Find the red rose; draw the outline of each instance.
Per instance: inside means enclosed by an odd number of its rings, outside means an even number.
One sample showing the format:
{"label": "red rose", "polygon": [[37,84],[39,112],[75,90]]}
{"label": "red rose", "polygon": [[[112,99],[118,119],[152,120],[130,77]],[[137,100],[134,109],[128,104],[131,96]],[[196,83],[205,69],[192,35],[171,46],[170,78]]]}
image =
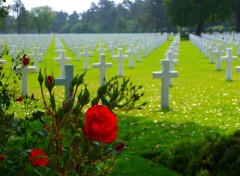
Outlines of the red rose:
{"label": "red rose", "polygon": [[15,100],[19,102],[23,101],[23,97],[19,97]]}
{"label": "red rose", "polygon": [[25,55],[24,54],[22,63],[25,67],[26,66],[29,64],[29,58]]}
{"label": "red rose", "polygon": [[46,153],[42,150],[38,149],[33,149],[30,155],[29,160],[30,160],[32,165],[35,166],[39,167],[43,166],[47,166],[49,164],[49,160],[47,154],[44,154]]}
{"label": "red rose", "polygon": [[117,133],[118,127],[116,126],[117,122],[117,120],[116,115],[111,112],[110,111],[108,108],[102,105],[96,105],[91,107],[87,110],[86,115],[84,130],[85,134],[92,140],[95,140],[100,141],[106,143],[110,143],[114,141],[117,137]]}

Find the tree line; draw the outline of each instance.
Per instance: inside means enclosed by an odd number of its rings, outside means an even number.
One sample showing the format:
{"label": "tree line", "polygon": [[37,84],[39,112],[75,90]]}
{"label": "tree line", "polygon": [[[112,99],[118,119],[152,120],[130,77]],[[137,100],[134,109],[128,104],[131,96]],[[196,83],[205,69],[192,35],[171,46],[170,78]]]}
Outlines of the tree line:
{"label": "tree line", "polygon": [[92,3],[89,9],[81,13],[74,11],[71,15],[63,11],[54,11],[48,6],[43,6],[34,8],[29,11],[27,10],[21,0],[14,0],[14,3],[8,10],[12,12],[8,14],[2,22],[0,32],[5,33],[81,33],[115,33],[156,32],[161,32],[176,31],[175,27],[169,23],[162,0],[136,0],[133,2],[129,0],[125,0],[121,3],[115,4],[114,1],[108,0],[101,0],[97,3]]}
{"label": "tree line", "polygon": [[231,26],[223,29],[234,30],[240,33],[240,0],[172,0],[123,0],[122,3],[115,4],[113,0],[101,0],[97,3],[92,3],[89,9],[81,13],[74,11],[71,15],[63,11],[54,11],[48,6],[43,6],[34,8],[28,11],[20,0],[14,0],[14,4],[10,6],[4,6],[5,0],[0,0],[0,32],[3,33],[84,33],[126,33],[149,32],[176,32],[182,29],[192,32],[194,31],[198,36],[203,31],[212,27],[213,30],[215,26]]}

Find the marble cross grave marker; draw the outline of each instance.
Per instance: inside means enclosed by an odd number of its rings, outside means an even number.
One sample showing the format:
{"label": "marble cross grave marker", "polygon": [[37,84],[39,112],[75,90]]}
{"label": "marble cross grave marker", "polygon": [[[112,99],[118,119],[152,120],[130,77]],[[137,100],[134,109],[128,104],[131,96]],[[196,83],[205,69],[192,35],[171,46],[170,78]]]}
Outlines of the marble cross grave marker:
{"label": "marble cross grave marker", "polygon": [[23,66],[16,69],[21,72],[22,76],[21,78],[21,82],[22,96],[27,96],[28,94],[28,74],[31,72],[36,72],[36,67],[34,66]]}
{"label": "marble cross grave marker", "polygon": [[212,52],[215,54],[216,54],[216,70],[221,70],[221,56],[223,53],[222,49],[221,51],[222,45],[221,44],[217,44],[216,49],[216,50]]}
{"label": "marble cross grave marker", "polygon": [[112,58],[118,61],[118,76],[123,76],[123,60],[128,58],[128,56],[127,55],[123,55],[123,53],[122,48],[119,48],[118,51],[118,55],[114,55]]}
{"label": "marble cross grave marker", "polygon": [[111,68],[112,67],[112,63],[106,63],[105,60],[105,54],[100,54],[100,63],[96,63],[92,64],[93,68],[99,68],[100,74],[100,85],[103,85],[104,83],[105,76],[106,74],[106,70],[107,68]]}
{"label": "marble cross grave marker", "polygon": [[88,46],[85,46],[84,48],[84,52],[83,53],[79,53],[81,57],[82,55],[84,58],[84,70],[88,70],[89,68],[89,56],[93,55],[92,54],[92,52],[88,52]]}
{"label": "marble cross grave marker", "polygon": [[97,50],[99,53],[100,54],[101,54],[105,53],[106,49],[104,47],[102,42],[101,44],[100,42],[99,47]]}
{"label": "marble cross grave marker", "polygon": [[54,61],[59,63],[60,65],[60,73],[62,74],[60,74],[62,78],[65,77],[65,68],[66,62],[70,62],[71,60],[71,58],[66,58],[65,56],[66,50],[62,50],[60,53],[60,57],[54,59]]}
{"label": "marble cross grave marker", "polygon": [[[169,50],[170,51],[167,51],[166,55],[166,59],[170,61],[169,63],[169,67],[170,71],[174,71],[174,65],[178,64],[178,60],[173,57],[175,57],[173,52]],[[172,80],[170,77],[170,82],[169,80],[170,86],[172,84]]]}
{"label": "marble cross grave marker", "polygon": [[28,55],[30,57],[28,58],[33,58],[34,62],[33,64],[36,68],[36,71],[38,71],[38,61],[40,61],[40,58],[43,56],[40,54],[38,54],[38,48],[36,47],[34,47],[33,51],[34,52]]}
{"label": "marble cross grave marker", "polygon": [[232,62],[238,59],[237,58],[236,56],[232,56],[232,48],[226,48],[226,56],[221,57],[221,61],[225,61],[227,63],[226,66],[226,80],[228,81],[232,80]]}
{"label": "marble cross grave marker", "polygon": [[74,74],[74,66],[72,65],[64,65],[65,74],[64,77],[60,78],[56,78],[55,80],[55,84],[58,85],[64,85],[65,87],[65,97],[68,97],[69,95],[69,93],[70,83],[73,78]]}
{"label": "marble cross grave marker", "polygon": [[130,45],[129,50],[126,51],[127,55],[128,53],[130,58],[129,59],[129,67],[132,68],[134,67],[134,49],[133,45]]}
{"label": "marble cross grave marker", "polygon": [[135,52],[137,55],[137,61],[140,62],[141,60],[141,47],[139,42],[136,48],[135,47]]}
{"label": "marble cross grave marker", "polygon": [[162,79],[161,100],[161,107],[164,108],[169,108],[169,92],[170,82],[171,78],[174,78],[178,76],[178,72],[176,71],[171,71],[170,68],[170,61],[168,60],[163,60],[161,61],[162,67],[162,71],[160,72],[153,72],[153,78],[160,78]]}
{"label": "marble cross grave marker", "polygon": [[13,57],[13,67],[16,67],[17,65],[17,57],[19,53],[19,51],[17,49],[17,45],[13,45],[13,48],[11,52],[10,50],[10,53]]}

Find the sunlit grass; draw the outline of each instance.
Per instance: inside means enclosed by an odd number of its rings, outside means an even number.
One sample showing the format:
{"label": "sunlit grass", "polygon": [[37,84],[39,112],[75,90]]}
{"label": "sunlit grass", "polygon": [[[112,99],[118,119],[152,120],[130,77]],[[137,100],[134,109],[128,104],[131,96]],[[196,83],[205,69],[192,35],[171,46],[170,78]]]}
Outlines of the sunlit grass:
{"label": "sunlit grass", "polygon": [[[240,65],[239,60],[233,63],[233,81],[225,81],[225,63],[222,63],[222,71],[215,71],[215,64],[210,64],[208,59],[189,41],[181,41],[179,51],[179,63],[175,68],[179,74],[178,78],[173,78],[173,85],[170,89],[170,109],[160,109],[160,101],[161,79],[152,79],[152,72],[161,70],[160,60],[164,58],[164,54],[173,40],[170,40],[156,49],[139,63],[135,57],[134,68],[129,68],[128,60],[124,61],[124,75],[132,80],[133,84],[144,86],[145,95],[142,101],[149,102],[143,110],[132,110],[128,112],[116,111],[119,119],[119,135],[122,136],[130,132],[131,139],[128,145],[128,149],[123,152],[114,169],[112,175],[177,175],[176,173],[143,158],[143,155],[154,152],[161,152],[183,141],[194,140],[218,133],[223,134],[229,134],[239,128],[240,106],[239,94],[240,82],[240,75],[235,72],[235,66]],[[60,76],[60,66],[53,60],[58,56],[55,52],[54,37],[45,56],[43,62],[39,62],[39,66],[43,71],[45,67],[50,75],[53,69],[53,71],[56,78]],[[89,58],[90,68],[86,73],[85,82],[89,88],[91,93],[96,93],[96,85],[99,85],[99,69],[93,69],[91,64],[99,62],[99,56],[97,51],[93,51],[93,56]],[[66,45],[63,46],[67,51],[65,55],[73,60],[68,64],[74,64],[74,75],[83,73],[83,57],[78,61]],[[29,93],[33,93],[41,99],[39,85],[37,81],[38,72],[29,74]],[[117,61],[110,59],[110,52],[106,52],[106,62],[113,63],[113,67],[107,70],[107,79],[117,75]],[[58,95],[58,102],[64,97],[64,91],[63,86],[57,86],[54,90],[55,94]],[[114,53],[117,54],[117,48]],[[15,113],[22,113],[17,111]]]}

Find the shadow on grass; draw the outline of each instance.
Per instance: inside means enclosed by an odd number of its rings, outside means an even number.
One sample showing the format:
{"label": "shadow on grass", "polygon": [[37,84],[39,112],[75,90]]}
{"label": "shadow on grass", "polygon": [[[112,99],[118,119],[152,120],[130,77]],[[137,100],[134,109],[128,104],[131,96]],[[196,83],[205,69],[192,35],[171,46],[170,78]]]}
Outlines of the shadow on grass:
{"label": "shadow on grass", "polygon": [[[217,133],[221,132],[221,129],[204,126],[201,126],[197,124],[192,122],[180,123],[174,123],[164,120],[160,121],[152,120],[148,118],[142,118],[130,116],[119,116],[119,136],[123,136],[130,133],[130,140],[127,145],[127,149],[121,155],[114,168],[112,173],[109,175],[123,175],[127,176],[133,175],[150,176],[148,175],[169,176],[175,176],[179,174],[172,170],[160,164],[160,162],[157,162],[156,158],[159,154],[167,151],[171,148],[180,144],[184,142],[191,141],[197,141],[203,139],[207,136],[215,137]],[[170,110],[168,109],[162,109],[162,111],[167,112]]]}

